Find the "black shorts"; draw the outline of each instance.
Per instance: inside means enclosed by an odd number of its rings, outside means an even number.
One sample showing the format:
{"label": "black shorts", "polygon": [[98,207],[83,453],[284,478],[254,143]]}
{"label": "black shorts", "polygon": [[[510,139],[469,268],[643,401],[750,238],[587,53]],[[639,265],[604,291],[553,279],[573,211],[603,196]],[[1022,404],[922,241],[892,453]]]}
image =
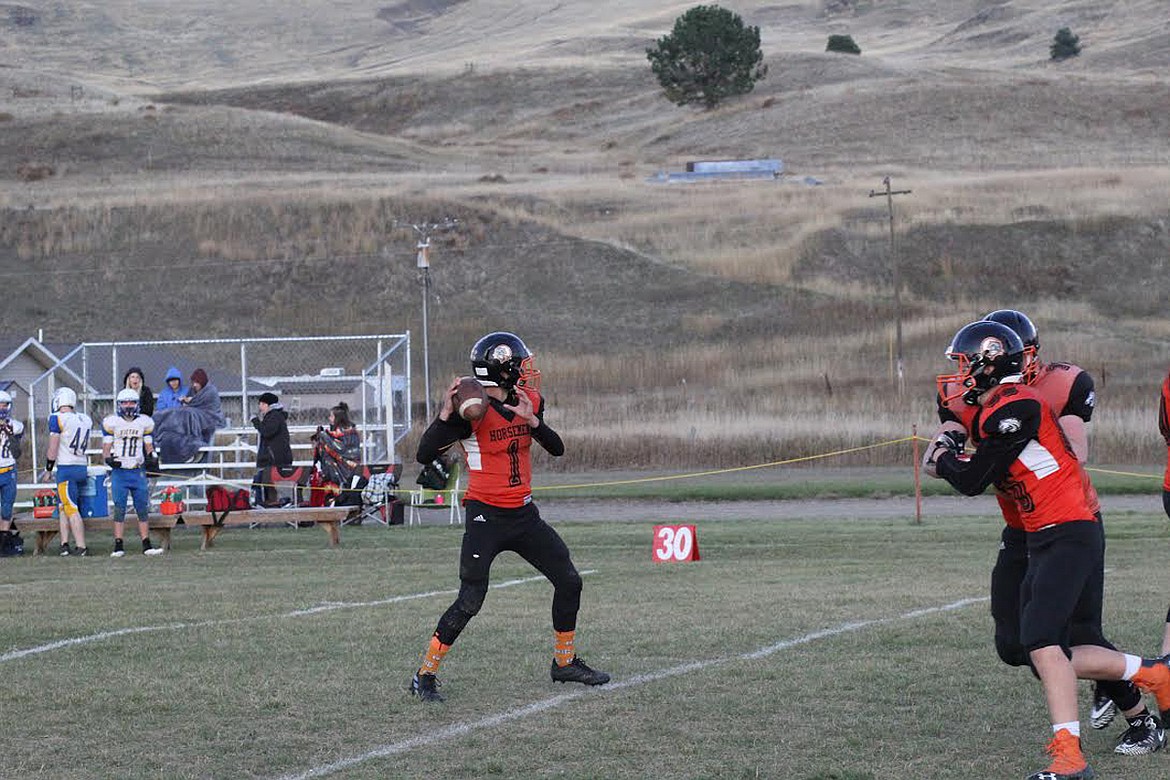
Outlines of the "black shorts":
{"label": "black shorts", "polygon": [[1005,525],[1001,535],[1000,547],[991,576],[990,594],[991,598],[990,608],[994,623],[996,647],[1004,660],[1018,665],[1027,663],[1027,654],[1020,645],[1021,592],[1028,568],[1027,535],[1025,531]]}
{"label": "black shorts", "polygon": [[1028,533],[1028,568],[1021,592],[1020,644],[1029,652],[1041,647],[1059,645],[1068,652],[1070,645],[1070,629],[1077,623],[1100,623],[1102,593],[1099,574],[1103,555],[1101,526],[1095,519],[1061,523],[1040,531]]}
{"label": "black shorts", "polygon": [[471,583],[487,583],[492,560],[502,551],[514,551],[548,578],[556,586],[567,578],[578,576],[571,560],[569,550],[557,532],[542,519],[535,504],[530,504],[517,508],[501,508],[475,501],[465,501],[465,526],[460,559],[460,580]]}

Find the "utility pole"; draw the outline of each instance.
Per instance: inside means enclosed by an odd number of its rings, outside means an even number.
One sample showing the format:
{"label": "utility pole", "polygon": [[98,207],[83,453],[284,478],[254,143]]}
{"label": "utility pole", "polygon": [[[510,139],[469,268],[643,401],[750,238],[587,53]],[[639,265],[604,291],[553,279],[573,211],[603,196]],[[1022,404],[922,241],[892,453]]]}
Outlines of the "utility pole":
{"label": "utility pole", "polygon": [[912,190],[892,190],[891,177],[885,176],[882,181],[885,187],[884,191],[870,190],[869,198],[885,196],[887,200],[889,219],[890,249],[890,260],[892,268],[895,308],[895,348],[896,370],[900,396],[904,391],[904,362],[902,320],[900,267],[895,238],[895,227],[893,205],[893,196],[911,194]]}
{"label": "utility pole", "polygon": [[436,229],[448,229],[457,225],[457,220],[449,219],[440,224],[413,224],[412,226],[419,236],[416,246],[416,265],[419,270],[422,289],[423,367],[426,410],[427,420],[432,420],[432,403],[429,364],[429,337],[428,314],[430,291],[430,232]]}
{"label": "utility pole", "polygon": [[422,290],[422,316],[424,379],[426,413],[428,424],[432,417],[432,402],[430,389],[428,311],[430,283],[430,272],[429,254],[430,244],[429,231],[424,230],[426,226],[412,225],[420,236],[416,246],[417,254],[417,267],[420,271]]}

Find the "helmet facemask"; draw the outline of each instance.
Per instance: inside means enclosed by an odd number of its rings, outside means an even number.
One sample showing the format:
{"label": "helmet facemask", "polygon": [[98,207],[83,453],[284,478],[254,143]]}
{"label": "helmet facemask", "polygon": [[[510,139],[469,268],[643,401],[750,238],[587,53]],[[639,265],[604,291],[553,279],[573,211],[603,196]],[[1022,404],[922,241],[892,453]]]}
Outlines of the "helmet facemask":
{"label": "helmet facemask", "polygon": [[117,394],[116,403],[118,413],[121,417],[128,420],[132,420],[138,416],[140,408],[138,394],[129,389],[124,389]]}
{"label": "helmet facemask", "polygon": [[989,321],[980,321],[966,326],[957,333],[946,353],[948,358],[958,363],[956,373],[939,375],[936,379],[939,395],[944,404],[960,397],[969,405],[977,404],[980,396],[1007,377],[1024,374],[1027,352],[1017,334],[1004,324]]}

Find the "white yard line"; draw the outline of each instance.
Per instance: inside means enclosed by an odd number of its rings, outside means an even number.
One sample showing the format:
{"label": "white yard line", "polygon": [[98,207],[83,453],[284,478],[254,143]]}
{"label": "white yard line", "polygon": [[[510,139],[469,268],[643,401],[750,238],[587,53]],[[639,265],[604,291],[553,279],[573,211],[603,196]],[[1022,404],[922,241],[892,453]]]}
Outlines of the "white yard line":
{"label": "white yard line", "polygon": [[536,715],[585,696],[600,695],[706,669],[723,664],[764,658],[782,650],[863,629],[960,609],[989,601],[989,597],[964,599],[944,605],[914,610],[897,616],[857,621],[823,629],[793,638],[780,641],[757,650],[733,656],[705,659],[634,676],[594,689],[585,688],[475,720],[455,724],[382,746],[361,754],[312,768],[301,773],[281,776],[278,780],[306,780],[329,775],[368,761],[404,753],[417,748],[463,736],[473,732]]}
{"label": "white yard line", "polygon": [[[231,619],[220,619],[192,622],[182,622],[150,626],[130,627],[104,632],[59,640],[38,646],[10,651],[0,655],[0,663],[74,646],[92,643],[127,635],[152,632],[171,631],[235,624],[272,619],[298,618],[337,610],[375,607],[439,596],[449,596],[458,594],[458,588],[402,595],[379,600],[360,602],[331,602],[308,608],[286,612]],[[547,580],[542,575],[504,581],[490,585],[493,590]],[[595,574],[596,570],[580,571],[581,576]]]}

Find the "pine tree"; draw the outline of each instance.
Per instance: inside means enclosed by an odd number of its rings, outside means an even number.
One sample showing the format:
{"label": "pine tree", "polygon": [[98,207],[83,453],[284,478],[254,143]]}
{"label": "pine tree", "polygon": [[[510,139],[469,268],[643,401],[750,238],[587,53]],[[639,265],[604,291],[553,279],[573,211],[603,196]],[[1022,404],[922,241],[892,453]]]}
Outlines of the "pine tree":
{"label": "pine tree", "polygon": [[712,109],[725,98],[751,92],[756,81],[765,77],[768,67],[761,64],[763,57],[760,47],[759,27],[747,27],[738,15],[722,7],[701,5],[690,9],[677,19],[671,34],[661,38],[646,52],[652,68],[668,99],[680,106],[698,102]]}

